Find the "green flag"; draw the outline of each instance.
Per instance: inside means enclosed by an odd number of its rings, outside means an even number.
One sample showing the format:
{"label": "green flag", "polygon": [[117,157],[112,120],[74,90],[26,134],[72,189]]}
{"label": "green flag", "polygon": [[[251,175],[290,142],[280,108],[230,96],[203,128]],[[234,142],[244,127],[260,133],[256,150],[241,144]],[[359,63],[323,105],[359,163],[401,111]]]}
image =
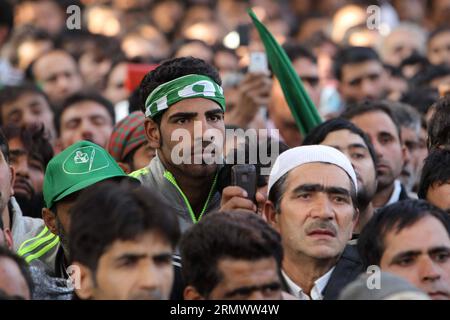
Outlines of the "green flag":
{"label": "green flag", "polygon": [[322,122],[322,120],[317,110],[305,89],[301,80],[295,71],[290,60],[283,49],[276,41],[272,35],[262,23],[258,19],[250,8],[248,12],[257,30],[264,45],[269,62],[274,73],[279,81],[286,100],[298,127],[303,136],[305,135]]}

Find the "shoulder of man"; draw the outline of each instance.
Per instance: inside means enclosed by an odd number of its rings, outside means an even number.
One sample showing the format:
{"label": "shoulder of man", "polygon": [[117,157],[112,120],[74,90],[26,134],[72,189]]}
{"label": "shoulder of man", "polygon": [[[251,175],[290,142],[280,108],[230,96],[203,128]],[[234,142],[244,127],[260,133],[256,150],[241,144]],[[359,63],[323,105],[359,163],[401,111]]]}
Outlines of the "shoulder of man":
{"label": "shoulder of man", "polygon": [[43,266],[39,266],[39,263],[35,263],[37,264],[30,266],[30,272],[33,280],[34,286],[32,297],[33,300],[68,300],[72,299],[73,293],[72,287],[68,285],[68,280],[62,278],[58,278],[52,277],[46,273]]}
{"label": "shoulder of man", "polygon": [[347,245],[345,248],[343,253],[339,259],[323,292],[324,300],[334,300],[338,299],[339,293],[346,285],[354,280],[364,271],[362,262],[355,245]]}
{"label": "shoulder of man", "polygon": [[417,200],[417,197],[415,197],[407,192],[407,191],[403,184],[401,184],[401,189],[398,201],[400,201],[412,199],[416,198]]}
{"label": "shoulder of man", "polygon": [[54,274],[55,270],[55,261],[60,244],[59,237],[53,233],[43,224],[40,228],[33,230],[28,239],[22,242],[17,250],[17,254],[23,258],[29,265],[38,265],[38,267],[43,267],[48,274]]}
{"label": "shoulder of man", "polygon": [[42,219],[25,216],[23,214],[20,207],[14,197],[11,198],[12,210],[12,227],[11,231],[13,239],[14,244],[13,245],[14,250],[17,251],[22,243],[27,240],[36,236],[40,233],[45,226],[44,222]]}
{"label": "shoulder of man", "polygon": [[129,176],[142,180],[140,179],[147,175],[150,174],[150,170],[149,167],[146,167],[139,169],[128,174]]}
{"label": "shoulder of man", "polygon": [[179,301],[184,299],[183,293],[184,294],[185,283],[183,279],[182,272],[182,267],[181,258],[178,254],[173,254],[172,257],[172,263],[174,270],[174,279],[173,283],[169,300],[174,300]]}

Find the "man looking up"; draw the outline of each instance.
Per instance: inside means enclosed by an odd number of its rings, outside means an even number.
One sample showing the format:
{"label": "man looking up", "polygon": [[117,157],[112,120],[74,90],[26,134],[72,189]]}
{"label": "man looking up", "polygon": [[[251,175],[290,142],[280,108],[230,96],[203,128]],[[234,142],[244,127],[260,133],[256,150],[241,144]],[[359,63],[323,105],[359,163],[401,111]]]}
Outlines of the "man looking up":
{"label": "man looking up", "polygon": [[[200,220],[204,214],[224,206],[228,209],[244,209],[256,212],[257,206],[250,200],[245,198],[244,190],[238,187],[229,187],[223,191],[224,197],[221,204],[221,195],[216,189],[217,178],[220,167],[218,163],[223,156],[224,135],[225,131],[224,121],[225,101],[219,75],[216,69],[202,60],[191,57],[183,57],[166,61],[145,76],[140,86],[142,110],[146,114],[145,133],[150,146],[156,149],[157,153],[148,166],[131,174],[152,190],[159,190],[171,205],[172,210],[178,214],[182,232]],[[259,201],[264,201],[263,195],[257,194]]]}
{"label": "man looking up", "polygon": [[286,291],[300,299],[309,300],[336,299],[344,286],[356,278],[362,270],[359,258],[354,247],[347,245],[358,219],[358,211],[356,202],[357,178],[351,163],[345,155],[336,149],[328,146],[314,145],[294,148],[286,151],[278,157],[270,173],[268,190],[269,198],[264,207],[264,212],[269,223],[280,233],[285,254],[282,265],[282,273]]}

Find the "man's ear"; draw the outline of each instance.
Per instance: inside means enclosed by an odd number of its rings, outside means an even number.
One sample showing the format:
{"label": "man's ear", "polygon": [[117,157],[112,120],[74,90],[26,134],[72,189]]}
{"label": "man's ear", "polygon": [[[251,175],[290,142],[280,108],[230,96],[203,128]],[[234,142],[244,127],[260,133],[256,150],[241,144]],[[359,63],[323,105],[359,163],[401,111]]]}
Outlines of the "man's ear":
{"label": "man's ear", "polygon": [[[360,216],[360,212],[358,208],[355,208],[354,216],[353,217],[352,221],[353,225],[352,229],[352,233],[356,231],[355,230],[359,222]],[[350,238],[349,240],[351,240],[352,236],[352,234]]]}
{"label": "man's ear", "polygon": [[146,118],[145,123],[144,122],[145,129],[145,133],[149,144],[152,148],[159,149],[161,144],[161,140],[159,127],[157,123],[151,119]]}
{"label": "man's ear", "polygon": [[184,290],[183,294],[185,300],[205,300],[203,296],[199,294],[197,290],[192,286],[188,285]]}
{"label": "man's ear", "polygon": [[94,275],[90,269],[84,265],[78,262],[73,262],[72,265],[78,267],[79,272],[73,276],[80,278],[75,280],[79,280],[79,286],[75,286],[75,291],[78,297],[83,300],[88,300],[93,298],[93,292],[95,288],[93,278],[94,280]]}
{"label": "man's ear", "polygon": [[279,232],[278,221],[279,223],[279,215],[276,211],[275,206],[270,200],[267,200],[264,205],[263,212],[266,218],[266,221],[275,229]]}
{"label": "man's ear", "polygon": [[54,213],[50,210],[47,208],[43,208],[42,211],[42,219],[43,219],[45,224],[47,227],[53,234],[58,235],[56,224],[56,217]]}
{"label": "man's ear", "polygon": [[11,177],[10,178],[10,195],[12,196],[14,195],[14,191],[15,175],[15,171],[14,167],[10,165],[9,168]]}
{"label": "man's ear", "polygon": [[61,138],[55,138],[54,143],[53,149],[54,153],[54,155],[56,155],[60,153],[64,149],[63,146],[63,142],[62,144]]}
{"label": "man's ear", "polygon": [[408,155],[409,151],[404,143],[403,145],[402,143],[402,154],[403,166],[405,165],[407,161],[411,161],[411,156],[410,154],[408,159]]}
{"label": "man's ear", "polygon": [[9,228],[5,228],[4,231],[4,235],[6,244],[9,249],[11,250],[15,249],[13,248],[14,244],[12,234],[10,229]]}

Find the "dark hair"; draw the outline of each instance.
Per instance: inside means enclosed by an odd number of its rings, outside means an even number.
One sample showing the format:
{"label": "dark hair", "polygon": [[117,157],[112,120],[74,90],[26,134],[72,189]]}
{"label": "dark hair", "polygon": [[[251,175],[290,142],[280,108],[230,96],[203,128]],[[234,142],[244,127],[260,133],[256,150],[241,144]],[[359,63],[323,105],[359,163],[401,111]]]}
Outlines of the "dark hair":
{"label": "dark hair", "polygon": [[373,60],[381,63],[380,57],[374,49],[366,47],[360,47],[353,46],[347,47],[342,49],[337,52],[334,58],[334,62],[333,69],[336,79],[342,80],[342,70],[345,65],[350,64],[355,64]]}
{"label": "dark hair", "polygon": [[94,102],[99,104],[105,108],[111,117],[112,123],[114,126],[115,122],[115,112],[113,104],[107,99],[101,95],[95,92],[78,92],[68,97],[64,102],[63,102],[61,106],[57,111],[54,118],[55,128],[59,136],[60,132],[61,118],[64,112],[75,104],[83,102],[88,101]]}
{"label": "dark hair", "polygon": [[230,258],[251,261],[267,258],[274,258],[280,269],[283,256],[283,250],[280,235],[273,229],[260,217],[256,214],[236,211],[222,212],[212,213],[203,218],[200,222],[186,231],[180,242],[180,248],[183,265],[183,276],[187,285],[192,285],[202,296],[207,297],[220,281],[223,276],[218,270],[218,265],[221,259]]}
{"label": "dark hair", "polygon": [[420,65],[419,72],[431,65],[429,61],[426,57],[415,51],[411,54],[411,55],[403,60],[400,65],[399,67],[403,72],[404,67],[409,66]]}
{"label": "dark hair", "polygon": [[408,104],[412,106],[417,110],[423,115],[427,113],[430,106],[436,102],[439,98],[439,93],[437,89],[429,87],[420,87],[416,88],[412,88],[407,91],[402,97],[400,101]]}
{"label": "dark hair", "polygon": [[10,160],[9,153],[9,146],[8,141],[3,132],[0,126],[0,149],[6,162],[9,163],[9,158]]}
{"label": "dark hair", "polygon": [[392,111],[392,110],[397,104],[396,102],[385,100],[365,100],[365,101],[351,105],[348,108],[345,112],[341,114],[341,117],[351,121],[351,119],[357,116],[370,112],[382,112],[389,116],[389,117],[395,125],[400,143],[401,143],[401,128],[399,123]]}
{"label": "dark hair", "polygon": [[201,59],[190,57],[182,57],[168,60],[164,62],[154,70],[149,72],[142,80],[140,86],[140,108],[145,114],[145,102],[149,94],[157,87],[162,84],[185,75],[192,74],[198,74],[207,76],[213,79],[218,85],[222,84],[219,74],[216,68]]}
{"label": "dark hair", "polygon": [[13,7],[10,1],[6,0],[4,0],[0,2],[0,26],[5,26],[10,30],[13,28],[14,24],[14,18]]}
{"label": "dark hair", "polygon": [[[450,26],[446,25],[448,26],[437,27],[439,28],[433,30],[429,35],[427,41],[427,45],[429,45],[432,39],[437,36],[443,33],[447,33],[448,31],[450,34]],[[430,2],[432,2],[431,0]]]}
{"label": "dark hair", "polygon": [[[42,96],[47,102],[51,106],[49,100],[46,94],[33,83],[26,83],[16,86],[4,86],[0,91],[0,110],[6,104],[11,103],[22,97],[23,95],[31,93],[32,94],[36,94]],[[2,117],[2,113],[0,111],[0,125],[4,125]]]}
{"label": "dark hair", "polygon": [[25,260],[7,248],[5,247],[1,247],[0,245],[0,259],[9,259],[13,261],[17,266],[19,268],[20,272],[25,280],[26,283],[30,294],[31,297],[34,291],[34,283],[32,279],[28,264]]}
{"label": "dark hair", "polygon": [[428,145],[429,149],[436,148],[440,146],[446,146],[450,148],[450,95],[446,95],[446,96],[438,100],[432,107],[435,111],[428,125]]}
{"label": "dark hair", "polygon": [[424,161],[421,176],[418,193],[418,197],[421,199],[426,199],[428,190],[432,186],[437,183],[440,184],[445,183],[450,180],[450,150],[434,149],[427,157]]}
{"label": "dark hair", "polygon": [[397,120],[400,126],[413,129],[418,133],[419,133],[421,126],[421,116],[419,112],[411,106],[407,104],[397,102],[391,106],[392,113]]}
{"label": "dark hair", "polygon": [[140,236],[149,232],[156,232],[175,248],[180,235],[177,217],[156,190],[151,190],[144,187],[133,187],[128,183],[116,183],[108,181],[96,184],[83,191],[70,211],[71,217],[70,250],[72,260],[82,263],[92,270],[96,270],[100,258],[109,247],[116,241],[134,240]]}
{"label": "dark hair", "polygon": [[317,64],[317,59],[315,55],[306,47],[300,44],[293,42],[288,42],[283,45],[283,49],[284,49],[287,55],[292,62],[296,60],[296,59],[303,58],[310,60],[312,63]]}
{"label": "dark hair", "polygon": [[4,230],[4,226],[3,219],[0,215],[0,232],[3,232]]}
{"label": "dark hair", "polygon": [[404,229],[410,227],[425,217],[430,216],[439,220],[444,226],[450,237],[450,218],[447,213],[423,200],[407,200],[400,201],[382,208],[370,220],[363,229],[358,240],[357,247],[365,267],[372,265],[379,265],[386,247],[385,239],[388,233],[392,231],[398,233]]}
{"label": "dark hair", "polygon": [[410,80],[412,85],[418,87],[426,87],[430,86],[431,82],[436,79],[450,75],[450,67],[446,65],[429,65],[429,66],[425,68],[419,72]]}
{"label": "dark hair", "polygon": [[377,158],[376,153],[372,144],[369,138],[365,132],[355,125],[348,120],[343,118],[334,118],[326,121],[313,129],[305,138],[302,145],[314,145],[321,144],[326,138],[329,134],[335,131],[344,130],[348,130],[354,134],[360,136],[363,140],[367,147],[374,164],[376,166],[377,162]]}
{"label": "dark hair", "polygon": [[275,211],[279,213],[281,212],[281,208],[280,208],[283,195],[285,191],[285,183],[289,172],[288,172],[278,179],[272,186],[269,192],[268,196],[268,200],[272,202],[274,204],[275,210]]}
{"label": "dark hair", "polygon": [[402,68],[387,64],[383,64],[383,67],[388,74],[392,77],[396,78],[400,78],[406,81],[407,80],[403,74],[401,69]]}
{"label": "dark hair", "polygon": [[15,138],[19,138],[28,154],[32,158],[37,160],[41,163],[43,167],[45,172],[48,162],[52,159],[54,154],[53,149],[46,134],[44,126],[39,124],[20,127],[14,124],[8,124],[3,128],[5,136],[9,140]]}

